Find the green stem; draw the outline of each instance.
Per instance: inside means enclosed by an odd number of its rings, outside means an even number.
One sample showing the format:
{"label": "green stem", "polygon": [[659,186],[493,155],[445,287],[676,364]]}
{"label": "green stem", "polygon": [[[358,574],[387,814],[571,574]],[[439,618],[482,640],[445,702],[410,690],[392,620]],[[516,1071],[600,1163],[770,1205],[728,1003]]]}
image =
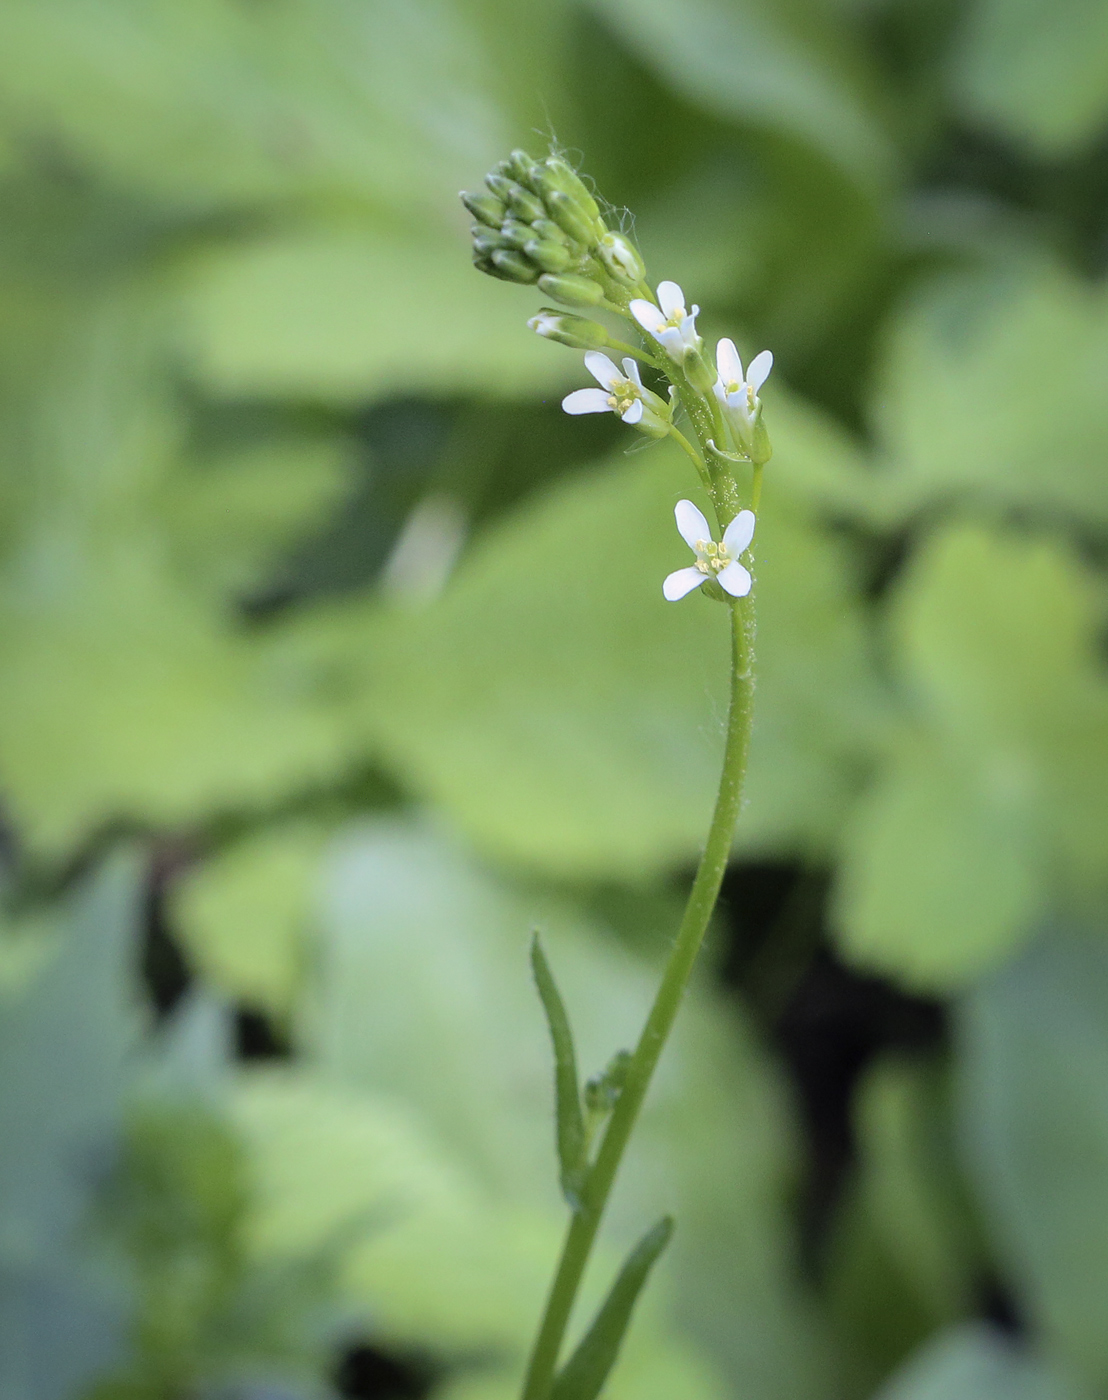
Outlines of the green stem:
{"label": "green stem", "polygon": [[598,1152],[581,1192],[581,1204],[572,1217],[531,1356],[522,1400],[546,1400],[554,1378],[568,1322],[615,1177],[660,1056],[674,1022],[717,899],[727,862],[741,799],[752,720],[754,616],[752,596],[732,604],[731,691],[723,769],[709,833],[680,926],[657,993],[627,1071],[626,1078]]}

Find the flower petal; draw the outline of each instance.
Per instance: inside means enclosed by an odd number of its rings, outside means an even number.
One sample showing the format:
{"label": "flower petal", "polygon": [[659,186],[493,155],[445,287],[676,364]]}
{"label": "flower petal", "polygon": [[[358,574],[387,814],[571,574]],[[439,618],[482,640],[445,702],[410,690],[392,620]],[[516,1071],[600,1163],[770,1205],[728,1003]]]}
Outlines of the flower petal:
{"label": "flower petal", "polygon": [[756,518],[751,510],[742,510],[731,521],[724,533],[723,542],[730,554],[736,558],[748,548],[755,530]]}
{"label": "flower petal", "polygon": [[716,363],[718,372],[725,385],[743,383],[743,370],[741,361],[734,342],[727,337],[718,341],[716,351]]}
{"label": "flower petal", "polygon": [[730,594],[735,597],[742,597],[748,595],[752,586],[752,579],[750,574],[744,566],[737,562],[732,562],[717,575],[718,583]]}
{"label": "flower petal", "polygon": [[767,379],[773,366],[773,357],[772,352],[766,350],[761,352],[751,361],[747,371],[747,381],[756,394]]}
{"label": "flower petal", "polygon": [[626,378],[634,384],[638,389],[642,390],[643,386],[638,364],[635,359],[628,357],[624,357],[622,363],[626,374]]}
{"label": "flower petal", "polygon": [[636,399],[621,416],[624,423],[632,426],[638,423],[643,417],[644,406],[640,399]]}
{"label": "flower petal", "polygon": [[614,380],[622,378],[619,369],[612,360],[601,352],[593,350],[585,353],[584,360],[585,366],[602,387],[609,390]]}
{"label": "flower petal", "polygon": [[635,299],[630,302],[629,309],[639,325],[649,333],[656,336],[658,331],[665,325],[665,318],[655,305],[643,299]]}
{"label": "flower petal", "polygon": [[663,596],[669,601],[678,601],[705,581],[706,577],[700,570],[692,565],[669,574],[663,582]]}
{"label": "flower petal", "polygon": [[698,543],[712,538],[708,522],[700,510],[690,500],[682,499],[675,507],[675,517],[678,530],[684,541],[695,551]]}
{"label": "flower petal", "polygon": [[666,319],[670,319],[679,311],[684,311],[685,307],[684,295],[680,286],[673,281],[663,281],[658,286],[657,290],[658,302],[661,307]]}
{"label": "flower petal", "polygon": [[609,396],[602,389],[586,388],[572,392],[563,399],[562,404],[563,410],[570,415],[579,415],[611,411],[611,406],[608,401]]}

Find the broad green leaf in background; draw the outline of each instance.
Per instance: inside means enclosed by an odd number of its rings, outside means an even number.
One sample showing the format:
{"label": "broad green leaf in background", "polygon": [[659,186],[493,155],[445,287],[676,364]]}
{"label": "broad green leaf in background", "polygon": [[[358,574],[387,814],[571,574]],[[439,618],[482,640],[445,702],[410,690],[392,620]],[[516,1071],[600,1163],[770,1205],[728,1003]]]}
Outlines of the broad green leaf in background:
{"label": "broad green leaf in background", "polygon": [[189,870],[172,886],[169,906],[174,927],[196,968],[217,988],[243,1002],[285,1019],[290,1013],[310,960],[310,935],[315,902],[313,896],[323,849],[328,835],[326,827],[306,822],[295,822],[262,828]]}
{"label": "broad green leaf in background", "polygon": [[[442,398],[465,392],[504,398],[528,397],[568,387],[581,366],[527,329],[526,322],[544,300],[534,289],[493,282],[472,268],[464,237],[465,220],[460,211],[453,227],[410,230],[367,224],[350,227],[338,223],[283,232],[203,254],[183,273],[183,349],[199,382],[212,393],[231,396],[288,397],[351,405],[397,393]],[[485,171],[475,166],[468,180],[476,188]]]}
{"label": "broad green leaf in background", "polygon": [[974,0],[966,7],[951,63],[953,97],[965,115],[1023,144],[1042,157],[1055,160],[1087,147],[1099,136],[1108,117],[1108,29],[1101,0],[1067,0],[1046,6],[1031,0]]}
{"label": "broad green leaf in background", "polygon": [[877,1400],[1077,1400],[1077,1395],[1066,1379],[1026,1350],[1024,1346],[985,1324],[970,1324],[943,1332],[930,1341],[878,1394]]}
{"label": "broad green leaf in background", "polygon": [[283,0],[258,8],[221,0],[198,0],[184,8],[166,0],[63,0],[45,9],[29,0],[11,0],[0,13],[0,74],[4,95],[0,108],[14,132],[31,140],[53,140],[69,158],[98,168],[116,185],[186,209],[335,194],[422,212],[443,204],[470,167],[486,170],[510,139],[494,96],[495,82],[478,35],[444,0]]}
{"label": "broad green leaf in background", "polygon": [[1044,1339],[1044,1347],[1099,1393],[1108,1382],[1108,1335],[1103,1324],[1108,1308],[1108,950],[1101,930],[1085,932],[1053,929],[1020,958],[1001,969],[967,996],[959,1011],[961,1129],[967,1163],[1005,1270],[1006,1282]]}
{"label": "broad green leaf in background", "polygon": [[848,833],[837,898],[837,920],[844,948],[861,963],[931,989],[962,985],[1005,954],[1028,932],[1046,900],[1095,901],[1103,891],[1108,845],[1108,686],[1095,652],[1097,614],[1091,580],[1070,553],[1051,539],[963,524],[942,530],[923,547],[901,583],[893,614],[895,645],[912,721],[901,733]]}
{"label": "broad green leaf in background", "polygon": [[[573,1022],[582,1074],[602,1068],[615,1050],[631,1044],[648,1003],[653,975],[645,963],[605,941],[603,932],[552,900],[505,887],[440,838],[399,822],[383,821],[354,828],[339,846],[324,905],[321,986],[304,1037],[321,1071],[372,1092],[400,1097],[423,1113],[481,1183],[499,1199],[560,1219],[552,1110],[554,1086],[549,1040],[527,966],[529,930],[538,925]],[[659,1269],[681,1323],[755,1400],[823,1394],[817,1335],[789,1267],[782,1194],[789,1165],[788,1134],[775,1082],[751,1042],[733,1036],[704,997],[693,997],[665,1060],[614,1204],[612,1231],[626,1248],[659,1209],[670,1209],[680,1222],[675,1241]]]}
{"label": "broad green leaf in background", "polygon": [[32,969],[0,988],[0,1338],[0,1391],[41,1400],[61,1400],[112,1359],[122,1339],[118,1299],[83,1272],[75,1257],[75,1236],[99,1180],[110,1162],[121,1115],[127,1058],[137,1042],[138,1022],[134,985],[137,923],[141,897],[141,865],[134,855],[115,857],[49,919],[30,927],[5,929],[2,940],[4,961],[26,939],[45,945]]}
{"label": "broad green leaf in background", "polygon": [[890,468],[887,489],[904,507],[967,501],[1108,521],[1108,417],[1104,413],[1103,386],[1108,376],[1108,293],[1102,285],[1091,286],[1046,261],[1009,257],[939,276],[923,285],[908,301],[894,326],[874,398],[876,426]]}
{"label": "broad green leaf in background", "polygon": [[[443,598],[422,612],[397,611],[374,627],[355,724],[415,794],[433,799],[489,852],[559,875],[641,876],[696,857],[716,787],[725,713],[726,613],[699,595],[680,608],[661,597],[661,579],[681,562],[682,544],[672,524],[673,503],[690,489],[687,468],[667,451],[651,451],[562,484],[496,525],[474,549]],[[755,550],[759,563],[759,685],[748,793],[738,839],[745,848],[823,848],[831,839],[852,786],[861,727],[873,708],[860,622],[853,602],[848,561],[787,494],[789,444],[783,440],[767,491]],[[349,626],[365,627],[355,610]]]}
{"label": "broad green leaf in background", "polygon": [[849,172],[854,179],[865,185],[881,184],[890,177],[896,162],[880,120],[875,79],[860,48],[853,49],[843,27],[830,24],[816,5],[770,6],[715,0],[687,0],[678,8],[658,0],[592,0],[593,9],[624,41],[689,100],[723,116],[800,137]]}

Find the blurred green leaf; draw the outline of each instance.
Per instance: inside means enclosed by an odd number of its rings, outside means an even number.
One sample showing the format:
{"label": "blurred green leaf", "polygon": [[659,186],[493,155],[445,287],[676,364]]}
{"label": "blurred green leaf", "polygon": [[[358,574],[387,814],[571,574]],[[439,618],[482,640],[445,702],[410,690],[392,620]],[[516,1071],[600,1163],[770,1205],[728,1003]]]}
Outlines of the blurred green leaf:
{"label": "blurred green leaf", "polygon": [[[564,906],[499,884],[444,842],[403,824],[380,822],[353,829],[338,850],[327,897],[319,999],[305,1037],[326,1072],[372,1091],[400,1097],[420,1110],[497,1199],[559,1218],[547,1036],[527,973],[527,939],[531,927],[542,928],[573,1023],[582,1069],[606,1063],[615,1048],[632,1043],[649,1003],[654,973]],[[627,1247],[660,1202],[671,1208],[681,1226],[644,1306],[669,1304],[684,1328],[753,1400],[823,1395],[829,1383],[817,1330],[791,1271],[783,1202],[790,1159],[788,1127],[778,1085],[754,1045],[722,1021],[705,995],[693,996],[662,1064],[613,1204],[612,1235]],[[593,1279],[585,1307],[599,1306]]]}
{"label": "blurred green leaf", "polygon": [[975,0],[965,8],[959,40],[952,54],[951,74],[954,97],[965,114],[1028,146],[1037,155],[1057,159],[1088,145],[1101,134],[1108,112],[1108,29],[1101,0],[1064,0],[1062,4],[1043,5],[1031,0]]}
{"label": "blurred green leaf", "polygon": [[1048,264],[1008,257],[935,278],[911,298],[895,325],[874,398],[876,424],[891,470],[886,488],[903,507],[967,501],[1062,513],[1103,523],[1108,519],[1108,426],[1101,393],[1108,371],[1108,293]]}
{"label": "blurred green leaf", "polygon": [[877,1400],[1078,1400],[1067,1381],[1047,1367],[1024,1347],[982,1323],[955,1328],[936,1336],[878,1395]]}
{"label": "blurred green leaf", "polygon": [[304,821],[263,828],[186,871],[171,888],[169,907],[173,925],[198,970],[217,987],[238,1000],[285,1018],[290,1013],[308,965],[315,890],[321,857],[328,835],[326,828]]}
{"label": "blurred green leaf", "polygon": [[538,932],[532,937],[531,952],[532,972],[546,1016],[552,1040],[555,1063],[555,1119],[560,1181],[563,1195],[572,1209],[579,1208],[579,1193],[587,1167],[587,1143],[571,1025],[551,969],[543,951]]}
{"label": "blurred green leaf", "polygon": [[[355,721],[415,793],[430,796],[489,851],[556,874],[638,876],[697,856],[717,784],[725,706],[726,630],[722,611],[699,596],[680,609],[661,598],[661,578],[681,561],[681,542],[672,525],[671,506],[689,487],[687,468],[663,449],[567,482],[498,523],[474,549],[442,599],[422,612],[398,610],[375,626],[375,646],[366,666],[364,712]],[[820,848],[829,841],[853,784],[853,765],[865,717],[874,712],[860,621],[854,607],[847,561],[786,493],[790,459],[802,456],[811,438],[783,432],[759,526],[759,685],[748,793],[738,839],[745,848]],[[352,636],[366,625],[357,609],[348,618]]]}
{"label": "blurred green leaf", "polygon": [[1096,901],[1103,889],[1108,847],[1108,686],[1096,652],[1097,611],[1090,579],[1068,552],[1049,540],[1011,532],[992,532],[969,524],[951,526],[927,542],[901,584],[894,611],[894,634],[913,721],[901,732],[847,837],[836,907],[843,945],[858,961],[927,988],[958,986],[996,962],[1026,935],[1047,898]]}
{"label": "blurred green leaf", "polygon": [[593,9],[635,50],[689,100],[724,116],[801,137],[866,185],[882,183],[890,177],[896,161],[880,120],[877,82],[861,46],[853,47],[843,26],[830,23],[822,7],[812,4],[761,6],[729,0],[686,0],[678,9],[659,0],[592,0]]}
{"label": "blurred green leaf", "polygon": [[1056,929],[969,994],[959,1011],[958,1042],[961,1053],[961,1129],[968,1165],[1012,1289],[1044,1339],[1044,1347],[1100,1392],[1108,1381],[1108,1336],[1102,1323],[1108,1307],[1108,952],[1103,937]]}
{"label": "blurred green leaf", "polygon": [[[411,230],[368,224],[349,226],[335,220],[328,226],[278,233],[237,246],[203,253],[185,275],[183,290],[184,348],[201,383],[215,394],[270,397],[281,396],[351,405],[400,393],[440,397],[466,392],[503,398],[528,397],[567,385],[576,371],[572,360],[528,330],[525,322],[541,305],[541,293],[490,280],[472,267],[461,213],[454,227]],[[475,187],[485,172],[476,166],[468,178]]]}

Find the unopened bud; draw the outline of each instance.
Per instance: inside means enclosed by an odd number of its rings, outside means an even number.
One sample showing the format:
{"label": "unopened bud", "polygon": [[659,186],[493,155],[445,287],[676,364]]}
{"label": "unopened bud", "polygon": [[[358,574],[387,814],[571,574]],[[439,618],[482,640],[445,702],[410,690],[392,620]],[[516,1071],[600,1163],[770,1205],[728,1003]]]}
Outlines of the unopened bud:
{"label": "unopened bud", "polygon": [[535,194],[539,194],[538,177],[541,165],[536,161],[525,151],[521,149],[515,149],[504,164],[506,173]]}
{"label": "unopened bud", "polygon": [[573,307],[590,307],[599,304],[604,298],[603,288],[597,283],[588,278],[574,274],[545,274],[539,278],[539,287],[553,298]]}
{"label": "unopened bud", "polygon": [[569,236],[585,246],[590,248],[596,244],[598,233],[597,229],[571,196],[560,190],[553,190],[544,194],[546,208],[552,218]]}
{"label": "unopened bud", "polygon": [[513,190],[519,188],[516,182],[498,171],[488,173],[485,178],[485,184],[494,196],[506,205],[508,204],[510,195]]}
{"label": "unopened bud", "polygon": [[540,313],[527,322],[528,327],[543,337],[566,345],[572,348],[584,350],[603,348],[609,344],[609,333],[603,325],[585,318],[544,308]]}
{"label": "unopened bud", "polygon": [[546,211],[543,203],[537,196],[518,184],[513,184],[508,198],[508,204],[513,214],[526,222],[530,223],[545,216]]}
{"label": "unopened bud", "polygon": [[609,230],[600,240],[598,246],[599,256],[608,272],[617,280],[629,286],[636,286],[644,280],[646,271],[645,265],[635,246],[624,235]]}
{"label": "unopened bud", "polygon": [[501,236],[491,230],[478,225],[473,227],[472,242],[475,254],[484,257],[490,257],[495,250],[504,246]]}
{"label": "unopened bud", "polygon": [[573,257],[565,244],[533,239],[525,245],[523,250],[527,257],[544,273],[562,273],[569,265]]}
{"label": "unopened bud", "polygon": [[710,394],[717,379],[716,370],[707,362],[700,348],[690,347],[685,350],[682,367],[686,376],[693,387],[703,394]]}
{"label": "unopened bud", "polygon": [[534,240],[535,235],[530,225],[515,219],[505,219],[500,229],[501,245],[521,249],[529,242]]}
{"label": "unopened bud", "polygon": [[763,421],[760,405],[755,417],[749,450],[750,459],[756,465],[764,465],[772,455],[772,446]]}
{"label": "unopened bud", "polygon": [[504,279],[524,284],[534,283],[538,277],[538,271],[521,253],[508,249],[498,249],[491,254],[491,261]]}
{"label": "unopened bud", "polygon": [[599,220],[599,207],[590,192],[570,165],[559,157],[551,156],[544,163],[538,175],[538,181],[545,199],[553,192],[562,192],[579,206],[588,220]]}
{"label": "unopened bud", "polygon": [[531,227],[535,236],[548,241],[568,243],[570,238],[561,227],[551,219],[545,217],[532,222]]}
{"label": "unopened bud", "polygon": [[505,205],[492,194],[461,192],[460,197],[467,210],[481,223],[493,229],[498,229],[506,211]]}

